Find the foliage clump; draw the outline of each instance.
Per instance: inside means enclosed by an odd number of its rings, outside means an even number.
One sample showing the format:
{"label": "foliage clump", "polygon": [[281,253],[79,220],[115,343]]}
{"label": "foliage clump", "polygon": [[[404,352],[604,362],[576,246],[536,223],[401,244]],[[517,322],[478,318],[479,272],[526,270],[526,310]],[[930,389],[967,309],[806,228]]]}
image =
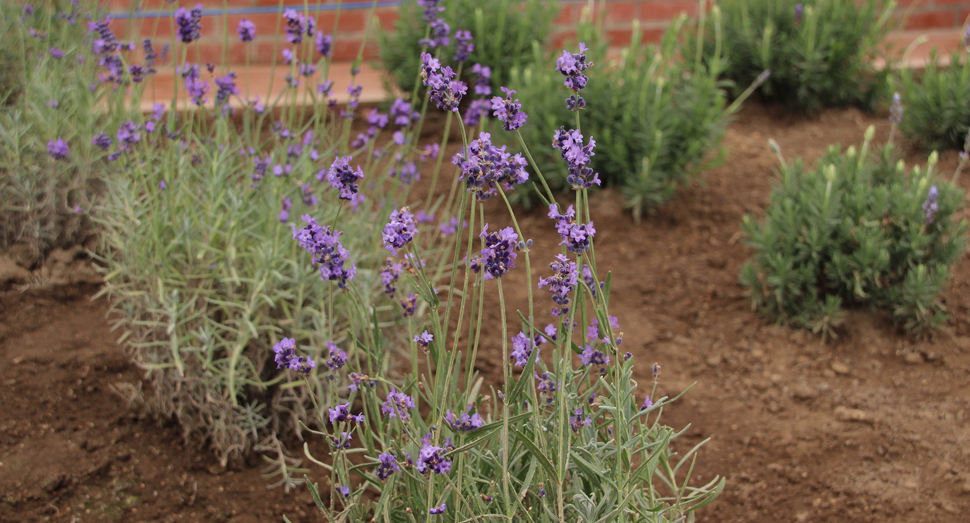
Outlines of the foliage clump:
{"label": "foliage clump", "polygon": [[956,186],[935,179],[936,154],[931,155],[927,170],[916,167],[907,172],[902,161],[893,162],[891,144],[880,151],[870,152],[873,130],[870,126],[860,150],[850,146],[845,152],[832,145],[814,169],[807,169],[800,159],[788,164],[773,143],[782,165],[763,222],[745,215],[743,226],[746,243],[755,250],[751,260],[742,267],[740,281],[749,288],[753,307],[771,318],[828,335],[844,320],[843,306],[867,306],[890,311],[896,323],[912,333],[939,326],[946,318],[940,298],[950,269],[964,249],[967,223],[953,217],[964,195]]}
{"label": "foliage clump", "polygon": [[[887,58],[881,45],[885,37],[894,27],[894,1],[864,0],[857,2],[837,0],[741,0],[720,3],[723,14],[723,53],[726,60],[723,75],[741,89],[750,84],[763,70],[771,70],[771,76],[759,89],[764,99],[780,101],[795,111],[814,112],[826,107],[855,106],[871,112],[886,98],[888,67],[878,71],[874,65],[876,58]],[[701,53],[709,61],[713,59],[713,28],[709,28],[701,50],[693,41],[684,59],[693,59],[696,53]]]}
{"label": "foliage clump", "polygon": [[[466,61],[470,64],[479,63],[490,68],[492,72],[491,83],[492,91],[497,93],[500,86],[509,84],[509,73],[513,68],[527,64],[533,60],[531,50],[534,42],[544,48],[553,20],[558,12],[558,0],[444,0],[430,3],[444,9],[434,15],[448,24],[452,32],[463,30],[471,31],[474,42],[474,48]],[[401,3],[398,20],[393,31],[380,32],[380,59],[383,69],[390,73],[394,86],[404,93],[411,93],[418,85],[413,72],[420,66],[423,39],[428,38],[429,20],[424,20],[425,10],[421,1],[407,0]],[[431,48],[429,52],[437,57],[443,65],[451,65],[457,70],[458,66],[451,63],[459,43],[453,36],[447,45]]]}
{"label": "foliage clump", "polygon": [[917,73],[912,69],[903,69],[900,74],[902,90],[902,102],[907,116],[901,120],[900,128],[904,134],[918,145],[926,149],[939,150],[950,148],[964,149],[966,138],[970,129],[970,63],[958,51],[951,54],[949,66],[940,66],[935,49],[924,71]]}
{"label": "foliage clump", "polygon": [[[598,148],[590,166],[599,174],[602,186],[620,187],[636,219],[675,196],[679,187],[708,166],[705,162],[718,147],[724,134],[730,112],[726,106],[726,96],[719,80],[720,64],[681,60],[681,38],[686,19],[682,17],[673,24],[659,45],[643,45],[636,22],[629,46],[623,49],[617,62],[607,60],[608,43],[591,23],[583,23],[578,33],[589,44],[591,61],[599,65],[596,82],[591,82],[583,92],[588,108],[583,110],[583,132],[593,136]],[[558,128],[575,126],[575,114],[568,109],[561,98],[548,95],[563,84],[563,75],[548,66],[525,67],[513,77],[521,103],[529,109],[530,123],[521,130],[524,140],[530,143],[546,141]],[[554,190],[568,192],[567,170],[554,150],[539,150],[534,160]],[[526,200],[521,191],[515,195],[521,201]],[[541,52],[536,48],[537,62]]]}
{"label": "foliage clump", "polygon": [[83,23],[67,23],[82,16],[81,8],[66,0],[30,6],[14,2],[0,2],[0,248],[17,242],[28,247],[28,257],[39,259],[50,250],[83,242],[93,232],[85,212],[101,189],[101,172],[91,162],[93,146],[89,142],[77,144],[60,159],[55,160],[49,149],[51,140],[70,140],[103,116],[94,110],[98,100],[86,83],[85,66],[76,57],[85,55]]}

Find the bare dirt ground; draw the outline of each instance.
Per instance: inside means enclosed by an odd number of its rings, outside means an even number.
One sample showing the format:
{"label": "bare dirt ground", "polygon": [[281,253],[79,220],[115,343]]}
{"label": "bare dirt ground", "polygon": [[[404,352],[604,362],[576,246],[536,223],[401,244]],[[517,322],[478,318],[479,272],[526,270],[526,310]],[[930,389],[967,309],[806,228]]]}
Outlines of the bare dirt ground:
{"label": "bare dirt ground", "polygon": [[[877,125],[877,141],[889,135],[887,119],[850,110],[830,110],[813,119],[796,118],[751,103],[730,127],[723,146],[731,153],[724,165],[706,172],[676,200],[635,225],[614,191],[602,191],[592,198],[598,265],[613,270],[612,313],[619,317],[626,347],[640,363],[638,379],[645,388],[652,362],[662,365],[660,392],[671,396],[697,382],[681,402],[664,413],[667,424],[691,429],[674,446],[683,452],[709,436],[696,468],[699,482],[720,474],[728,480],[721,498],[698,515],[703,522],[966,522],[970,507],[970,259],[960,258],[945,299],[951,316],[946,330],[922,341],[897,332],[886,315],[866,310],[852,311],[839,339],[825,344],[807,332],[767,323],[752,310],[736,275],[751,251],[739,241],[740,219],[746,213],[759,214],[767,203],[775,160],[765,144],[769,137],[776,139],[789,159],[800,156],[812,163],[830,143],[858,144],[867,125]],[[129,387],[140,387],[141,371],[131,366],[108,325],[105,300],[89,300],[98,288],[91,284],[43,285],[6,285],[0,293],[0,521],[279,521],[284,513],[294,522],[320,520],[306,491],[266,490],[257,459],[223,468],[203,450],[183,446],[179,428],[144,416],[125,400]],[[520,218],[522,229],[534,234],[534,279],[544,276],[559,239],[542,209]],[[501,352],[498,339],[483,346],[481,372],[489,374]],[[520,289],[511,300],[524,301],[522,270],[507,275],[507,289]],[[949,177],[958,160],[955,150],[941,156],[940,171]],[[925,163],[925,154],[907,150],[906,163]],[[541,291],[536,299],[546,313],[551,304]]]}

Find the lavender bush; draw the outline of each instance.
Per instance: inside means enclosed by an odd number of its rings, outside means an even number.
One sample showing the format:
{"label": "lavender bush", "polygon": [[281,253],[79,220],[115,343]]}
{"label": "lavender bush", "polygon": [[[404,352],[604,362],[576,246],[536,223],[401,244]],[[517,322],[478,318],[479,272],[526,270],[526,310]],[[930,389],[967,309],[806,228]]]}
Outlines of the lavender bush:
{"label": "lavender bush", "polygon": [[[598,175],[589,167],[597,145],[578,130],[585,86],[600,81],[581,44],[565,52],[556,67],[566,78],[575,125],[548,136],[569,172],[575,200],[557,202],[520,133],[530,125],[528,105],[517,101],[513,84],[490,98],[428,52],[421,53],[415,75],[427,90],[420,101],[395,100],[387,113],[358,106],[360,87],[352,80],[347,104],[326,101],[335,87],[328,76],[333,35],[302,10],[286,9],[277,27],[222,27],[223,34],[249,42],[274,32],[289,74],[284,95],[271,100],[247,86],[229,67],[191,62],[200,27],[221,21],[173,4],[170,17],[179,25],[167,47],[153,39],[137,45],[111,32],[105,19],[93,12],[85,47],[91,96],[113,112],[68,134],[48,132],[43,147],[55,167],[83,149],[104,173],[105,191],[88,211],[104,232],[99,258],[117,327],[155,389],[147,399],[155,410],[180,421],[188,437],[207,442],[223,460],[253,450],[263,453],[276,486],[291,487],[306,480],[292,451],[296,438],[318,438],[328,448],[327,456],[304,455],[330,472],[328,491],[308,486],[327,520],[521,519],[528,521],[688,521],[722,489],[723,479],[698,486],[691,478],[698,446],[679,456],[669,445],[680,433],[660,423],[661,411],[674,400],[656,397],[660,366],[652,365],[653,387],[639,387],[632,377],[637,358],[624,350],[620,324],[610,313],[611,276],[595,262],[595,229],[587,195]],[[548,206],[549,223],[560,235],[559,253],[549,260],[533,259],[533,242],[521,228],[506,193],[530,182]],[[430,106],[448,113],[463,137],[459,152],[451,157],[450,180],[437,188],[447,141],[418,146],[419,125]],[[144,114],[138,108],[165,53],[173,58],[179,81],[173,99]],[[480,376],[475,367],[485,338],[502,346],[501,376]],[[494,117],[503,127],[491,134],[468,124],[459,108],[466,97],[479,101],[479,121]],[[504,295],[503,278],[524,272],[528,301],[517,305]],[[411,183],[431,170],[430,192],[420,199],[411,194]],[[489,326],[482,312],[496,295],[501,322]],[[497,143],[499,131],[521,144],[514,149]],[[497,216],[485,215],[487,200],[503,203]],[[549,266],[545,277],[533,277],[532,263]],[[539,314],[538,299],[549,299],[551,315]],[[367,129],[353,137],[352,120]]]}
{"label": "lavender bush", "polygon": [[751,260],[742,268],[741,283],[749,288],[753,307],[771,318],[807,328],[825,336],[833,336],[845,317],[843,307],[865,305],[889,311],[895,323],[907,331],[919,333],[939,326],[946,319],[945,308],[939,299],[949,275],[949,269],[964,250],[967,221],[955,218],[963,197],[961,189],[936,177],[937,154],[932,152],[925,170],[918,166],[908,171],[902,161],[894,161],[892,143],[873,151],[874,128],[870,127],[860,148],[851,147],[844,151],[832,145],[812,170],[803,166],[801,159],[787,163],[776,144],[771,144],[781,163],[779,179],[763,222],[746,215],[743,225],[746,241],[755,251]]}
{"label": "lavender bush", "polygon": [[899,74],[902,102],[907,109],[907,117],[901,120],[900,130],[917,145],[926,149],[965,149],[967,134],[970,129],[970,64],[965,56],[970,48],[970,25],[964,28],[964,51],[951,53],[949,66],[941,66],[934,48],[926,68],[917,75],[910,69],[902,69]]}
{"label": "lavender bush", "polygon": [[89,56],[84,47],[84,17],[80,6],[64,1],[34,5],[9,2],[0,4],[0,55],[3,61],[0,65],[0,203],[0,247],[19,242],[28,248],[28,256],[38,261],[51,249],[81,243],[93,232],[85,213],[100,190],[103,172],[93,160],[95,153],[93,146],[79,139],[98,121],[111,119],[95,110],[101,99],[90,90],[84,73]]}

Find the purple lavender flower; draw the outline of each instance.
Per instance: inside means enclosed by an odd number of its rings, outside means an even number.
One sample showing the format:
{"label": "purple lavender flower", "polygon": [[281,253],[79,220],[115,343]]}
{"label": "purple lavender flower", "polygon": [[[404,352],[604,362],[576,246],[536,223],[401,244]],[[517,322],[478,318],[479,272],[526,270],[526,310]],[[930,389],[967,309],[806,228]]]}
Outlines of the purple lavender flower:
{"label": "purple lavender flower", "polygon": [[195,104],[201,106],[205,104],[206,100],[206,95],[209,90],[209,82],[201,80],[199,73],[199,68],[198,64],[194,64],[185,63],[181,68],[177,68],[177,72],[184,78],[185,87],[188,94],[192,97]]}
{"label": "purple lavender flower", "polygon": [[938,210],[938,189],[936,185],[934,185],[929,188],[928,196],[922,207],[924,211],[927,224],[932,224],[934,221],[934,217]]}
{"label": "purple lavender flower", "polygon": [[643,406],[640,409],[641,411],[646,410],[652,407],[654,404],[649,395],[645,397],[645,398]]}
{"label": "purple lavender flower", "polygon": [[387,258],[386,260],[384,269],[380,273],[382,282],[385,288],[384,292],[391,298],[395,297],[396,287],[395,285],[403,269],[402,263],[396,263],[393,258]]}
{"label": "purple lavender flower", "polygon": [[568,223],[560,220],[557,224],[557,229],[562,239],[561,245],[565,245],[568,251],[574,253],[581,253],[587,251],[590,247],[595,231],[592,220],[588,224]]}
{"label": "purple lavender flower", "polygon": [[892,104],[890,110],[889,122],[897,125],[902,123],[903,115],[904,110],[901,104],[901,97],[897,91],[892,98]]}
{"label": "purple lavender flower", "polygon": [[[166,190],[167,188],[167,184],[164,180],[160,180],[158,185],[160,190]],[[111,159],[109,155],[109,160]]]}
{"label": "purple lavender flower", "polygon": [[555,261],[549,265],[553,269],[554,275],[548,278],[540,278],[537,288],[549,287],[549,291],[553,294],[552,300],[558,306],[552,309],[552,316],[557,317],[568,315],[570,302],[569,295],[575,288],[578,283],[578,265],[563,254],[558,254]]}
{"label": "purple lavender flower", "polygon": [[804,5],[800,3],[799,3],[795,5],[794,9],[794,13],[793,17],[796,22],[800,21],[803,15],[804,9]]}
{"label": "purple lavender flower", "polygon": [[433,340],[433,335],[426,330],[419,335],[415,334],[413,341],[423,348],[427,349]]}
{"label": "purple lavender flower", "polygon": [[490,95],[491,93],[490,81],[491,73],[491,69],[487,66],[483,66],[479,63],[477,63],[472,66],[471,72],[476,75],[476,80],[474,88],[474,94],[484,96]]}
{"label": "purple lavender flower", "polygon": [[457,112],[459,103],[463,95],[467,93],[467,87],[463,81],[454,80],[455,74],[451,67],[441,68],[439,62],[427,53],[421,53],[422,63],[421,75],[424,85],[429,88],[430,97],[435,103],[438,108],[447,111]]}
{"label": "purple lavender flower", "polygon": [[402,183],[406,185],[410,185],[415,181],[420,179],[420,173],[416,163],[412,161],[408,161],[403,164],[399,170],[395,167],[391,169],[388,173],[390,177],[399,177]]}
{"label": "purple lavender flower", "polygon": [[48,154],[55,160],[61,160],[67,157],[69,150],[67,143],[61,138],[53,139],[48,142],[47,147]]}
{"label": "purple lavender flower", "polygon": [[477,140],[472,141],[466,154],[459,152],[452,158],[452,163],[461,167],[462,173],[459,179],[464,180],[468,191],[475,192],[478,199],[483,201],[491,197],[496,191],[496,185],[500,184],[507,190],[511,190],[514,184],[521,184],[528,180],[528,174],[525,170],[526,161],[519,153],[513,156],[506,152],[506,147],[497,148],[491,144],[491,134],[482,132]]}
{"label": "purple lavender flower", "polygon": [[464,30],[465,31],[460,30],[455,33],[456,47],[456,53],[454,57],[454,62],[463,62],[467,60],[470,54],[474,49],[474,45],[472,41],[472,36],[470,31]]}
{"label": "purple lavender flower", "polygon": [[437,18],[439,13],[444,11],[446,7],[439,7],[438,4],[440,0],[417,0],[417,5],[418,5],[424,8],[423,17],[423,21],[428,22],[432,22]]}
{"label": "purple lavender flower", "polygon": [[322,32],[318,32],[315,38],[315,49],[324,57],[329,57],[332,51],[333,39],[332,35],[326,35]]}
{"label": "purple lavender flower", "polygon": [[583,366],[597,366],[601,367],[601,371],[605,370],[605,366],[610,362],[609,356],[602,351],[597,349],[590,345],[586,345],[584,349],[580,354],[580,359]]}
{"label": "purple lavender flower", "polygon": [[423,209],[418,211],[416,215],[416,220],[418,224],[425,223],[429,223],[433,222],[435,217],[434,213],[427,214]]}
{"label": "purple lavender flower", "polygon": [[285,10],[282,17],[285,19],[287,35],[286,38],[289,43],[294,44],[298,44],[302,43],[304,33],[309,32],[312,36],[312,28],[308,27],[308,24],[312,24],[302,13],[298,13],[295,9],[290,8]]}
{"label": "purple lavender flower", "polygon": [[444,448],[432,445],[431,440],[432,435],[429,432],[422,440],[422,447],[419,452],[419,456],[416,464],[416,468],[421,474],[432,473],[445,474],[450,471],[451,463],[445,459],[443,454]]}
{"label": "purple lavender flower", "polygon": [[431,22],[430,38],[419,40],[419,44],[430,48],[441,47],[445,47],[449,45],[450,41],[450,26],[442,19],[437,19]]}
{"label": "purple lavender flower", "polygon": [[298,231],[293,225],[293,238],[298,240],[298,244],[313,256],[312,261],[314,265],[320,264],[320,271],[323,281],[336,281],[340,288],[346,288],[347,280],[352,280],[356,274],[356,267],[351,261],[349,270],[344,267],[349,258],[349,253],[342,245],[339,240],[340,232],[330,230],[329,226],[320,227],[310,215],[305,215],[301,218],[308,224]]}
{"label": "purple lavender flower", "polygon": [[[455,234],[458,230],[459,221],[458,217],[451,217],[447,223],[443,222],[439,224],[439,229],[443,235],[448,236]],[[462,221],[462,229],[467,228],[467,222]]]}
{"label": "purple lavender flower", "polygon": [[395,125],[405,128],[409,127],[421,117],[420,113],[416,111],[412,111],[412,107],[411,103],[403,101],[401,98],[397,98],[392,104],[389,111],[390,115],[394,120]]}
{"label": "purple lavender flower", "polygon": [[345,498],[349,498],[350,494],[350,487],[346,485],[342,485],[344,486],[339,486],[335,489]]}
{"label": "purple lavender flower", "polygon": [[401,305],[403,310],[403,314],[404,318],[408,318],[414,315],[417,301],[416,297],[413,293],[409,293],[408,297],[399,301]]}
{"label": "purple lavender flower", "polygon": [[487,117],[492,107],[492,103],[485,99],[477,99],[472,101],[463,117],[464,124],[469,127],[474,127],[480,124],[482,117]]}
{"label": "purple lavender flower", "polygon": [[175,22],[177,26],[177,32],[179,37],[183,43],[190,43],[200,38],[202,11],[202,5],[198,4],[190,11],[181,6],[175,13]]}
{"label": "purple lavender flower", "polygon": [[600,179],[589,166],[591,159],[594,154],[595,140],[590,136],[587,145],[583,146],[583,135],[577,130],[566,131],[563,126],[554,135],[553,147],[559,150],[563,159],[567,161],[568,171],[567,181],[576,189],[590,188],[594,185],[600,185]]}
{"label": "purple lavender flower", "polygon": [[515,267],[513,262],[517,256],[515,249],[518,237],[511,226],[490,234],[488,232],[488,225],[486,223],[480,236],[484,245],[481,254],[486,279],[502,277]]}
{"label": "purple lavender flower", "polygon": [[[216,77],[214,81],[218,87],[215,99],[215,103],[216,107],[223,107],[228,103],[231,96],[240,94],[240,90],[237,88],[235,80],[237,75],[233,72],[229,72],[225,77]],[[223,110],[223,114],[225,114],[225,107]]]}
{"label": "purple lavender flower", "polygon": [[446,510],[446,503],[442,503],[439,507],[432,507],[428,510],[430,515],[444,514]]}
{"label": "purple lavender flower", "polygon": [[585,43],[579,43],[579,53],[574,54],[564,50],[562,55],[557,61],[557,65],[556,70],[560,72],[567,77],[564,83],[566,87],[575,93],[568,98],[567,105],[570,110],[576,110],[585,106],[585,101],[578,94],[586,85],[588,79],[583,73],[587,68],[593,65],[592,62],[586,62],[586,54],[587,49]]}
{"label": "purple lavender flower", "polygon": [[415,222],[414,217],[409,211],[407,207],[391,211],[390,220],[385,226],[382,233],[383,242],[388,251],[395,255],[397,254],[397,249],[403,247],[408,243],[411,242],[418,231]]}
{"label": "purple lavender flower", "polygon": [[31,4],[27,3],[29,4],[25,4],[23,8],[23,12],[25,16],[29,16],[33,14],[34,12],[34,8]]}
{"label": "purple lavender flower", "polygon": [[102,132],[96,136],[92,138],[92,145],[99,147],[104,151],[107,151],[113,143],[113,140],[104,133]]}
{"label": "purple lavender flower", "polygon": [[334,408],[328,410],[330,422],[336,426],[336,423],[348,421],[355,421],[358,423],[363,423],[364,419],[363,413],[356,415],[351,415],[349,411],[350,403],[345,403],[347,404],[338,405]]}
{"label": "purple lavender flower", "polygon": [[535,360],[537,364],[539,359],[537,346],[534,340],[522,332],[521,332],[512,339],[512,343],[513,349],[510,354],[510,359],[514,359],[514,365],[521,367],[526,365],[530,356],[535,352]]}
{"label": "purple lavender flower", "polygon": [[500,89],[506,93],[506,97],[493,97],[491,102],[495,117],[504,123],[502,128],[508,131],[512,131],[521,128],[527,120],[527,114],[521,111],[521,103],[516,99],[513,101],[511,97],[516,91],[508,89],[504,86]]}
{"label": "purple lavender flower", "polygon": [[574,411],[574,414],[570,418],[570,424],[573,431],[578,433],[581,428],[588,426],[592,424],[592,420],[588,415],[584,420],[582,416],[583,414],[582,408],[579,408]]}
{"label": "purple lavender flower", "polygon": [[[470,415],[466,412],[459,417],[452,411],[448,410],[444,419],[455,432],[467,432],[483,427],[484,421],[478,413]],[[468,405],[468,410],[470,411],[472,405]]]}
{"label": "purple lavender flower", "polygon": [[367,122],[372,126],[380,128],[384,128],[388,124],[389,118],[388,114],[380,113],[376,107],[367,115]]}
{"label": "purple lavender flower", "polygon": [[286,223],[289,218],[289,212],[291,209],[292,204],[292,200],[286,196],[282,198],[281,210],[278,218],[281,223]]}
{"label": "purple lavender flower", "polygon": [[349,100],[346,106],[346,109],[341,111],[341,117],[348,119],[353,119],[354,115],[354,112],[359,105],[359,100],[363,87],[362,85],[355,85],[351,84],[348,88]]}
{"label": "purple lavender flower", "polygon": [[344,366],[347,361],[347,354],[336,346],[333,342],[327,342],[328,354],[328,358],[325,363],[326,366],[331,372],[335,372]]}
{"label": "purple lavender flower", "polygon": [[414,399],[392,387],[381,407],[382,412],[390,418],[397,418],[404,422],[408,420],[410,416],[408,409],[415,409],[415,404]]}
{"label": "purple lavender flower", "polygon": [[121,124],[116,134],[120,150],[127,151],[131,149],[131,147],[140,142],[140,127],[132,121],[126,121]]}
{"label": "purple lavender flower", "polygon": [[555,376],[547,372],[543,372],[541,376],[536,372],[534,370],[534,377],[539,382],[537,386],[537,391],[542,394],[546,395],[546,400],[547,404],[552,404],[557,390],[560,383],[555,380]]}
{"label": "purple lavender flower", "polygon": [[278,369],[289,363],[290,359],[296,357],[295,344],[295,340],[292,338],[283,338],[280,342],[276,343],[273,348],[275,355],[276,353],[275,360]]}
{"label": "purple lavender flower", "polygon": [[[332,164],[330,168],[326,173],[326,179],[330,183],[331,187],[339,191],[339,198],[343,200],[350,200],[353,196],[359,192],[359,181],[363,179],[364,173],[358,164],[356,172],[348,166],[353,157],[348,156],[346,157],[337,157]],[[318,179],[322,179],[321,171],[317,176]]]}
{"label": "purple lavender flower", "polygon": [[64,54],[64,52],[60,49],[56,47],[51,47],[49,51],[52,56],[57,59],[59,59],[63,58]]}
{"label": "purple lavender flower", "polygon": [[384,453],[379,455],[380,464],[376,471],[376,475],[383,481],[387,480],[395,471],[401,471],[400,466],[397,464],[395,456],[387,453]]}
{"label": "purple lavender flower", "polygon": [[242,19],[238,25],[237,32],[239,39],[243,42],[250,42],[255,39],[256,27],[255,23],[247,19]]}

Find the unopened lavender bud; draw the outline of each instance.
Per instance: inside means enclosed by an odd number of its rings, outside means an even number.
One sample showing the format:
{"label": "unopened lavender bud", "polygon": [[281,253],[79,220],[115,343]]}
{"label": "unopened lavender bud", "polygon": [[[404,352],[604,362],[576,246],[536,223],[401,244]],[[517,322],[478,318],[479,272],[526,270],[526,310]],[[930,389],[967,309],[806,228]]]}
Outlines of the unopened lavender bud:
{"label": "unopened lavender bud", "polygon": [[898,174],[904,172],[905,168],[905,162],[901,159],[897,162],[896,166],[896,170]]}
{"label": "unopened lavender bud", "polygon": [[526,247],[531,248],[533,244],[533,240],[532,239],[528,239],[526,242]]}
{"label": "unopened lavender bud", "polygon": [[855,146],[853,145],[854,146],[849,146],[846,152],[846,154],[849,159],[853,159],[857,156],[857,152]]}
{"label": "unopened lavender bud", "polygon": [[836,175],[835,165],[830,164],[830,165],[825,166],[823,171],[826,179],[830,182],[834,182]]}
{"label": "unopened lavender bud", "polygon": [[933,166],[937,164],[938,163],[939,155],[937,151],[933,151],[929,156],[928,158],[928,162],[929,166]]}
{"label": "unopened lavender bud", "polygon": [[773,153],[777,154],[781,152],[781,149],[778,143],[773,139],[769,139],[768,144],[770,149]]}
{"label": "unopened lavender bud", "polygon": [[869,141],[873,140],[874,136],[875,130],[873,125],[870,125],[866,130],[864,134],[864,140],[868,142]]}
{"label": "unopened lavender bud", "polygon": [[765,69],[762,73],[761,72],[754,82],[756,86],[763,84],[770,77],[771,73],[771,69]]}

